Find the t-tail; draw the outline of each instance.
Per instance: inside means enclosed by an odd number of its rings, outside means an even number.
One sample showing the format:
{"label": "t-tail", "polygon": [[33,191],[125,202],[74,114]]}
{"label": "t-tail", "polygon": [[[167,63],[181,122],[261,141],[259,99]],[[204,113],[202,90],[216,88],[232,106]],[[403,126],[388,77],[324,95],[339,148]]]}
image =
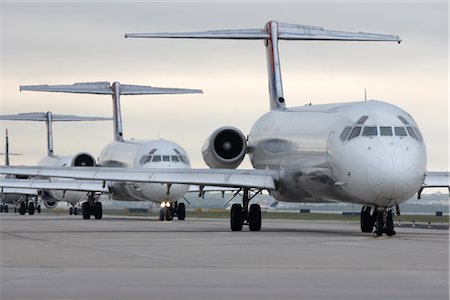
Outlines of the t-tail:
{"label": "t-tail", "polygon": [[47,156],[54,156],[53,138],[53,134],[52,125],[54,121],[68,122],[71,121],[102,121],[111,120],[111,118],[103,117],[95,117],[87,116],[89,117],[70,115],[53,114],[50,112],[34,112],[30,113],[22,113],[10,115],[0,115],[0,120],[21,121],[39,121],[46,122],[47,130]]}
{"label": "t-tail", "polygon": [[247,40],[264,40],[266,48],[270,101],[270,106],[271,110],[280,109],[285,109],[285,100],[283,94],[283,89],[279,54],[278,47],[278,40],[304,40],[327,41],[390,41],[401,42],[399,36],[372,33],[336,31],[334,30],[327,30],[321,27],[279,23],[275,21],[270,21],[261,29],[218,30],[199,32],[184,32],[170,33],[166,32],[160,33],[132,33],[124,35],[127,38],[185,38],[208,39],[224,39]]}
{"label": "t-tail", "polygon": [[121,95],[147,95],[170,94],[183,94],[202,93],[202,91],[197,89],[165,88],[145,86],[122,84],[115,82],[112,85],[108,82],[84,82],[80,83],[76,83],[71,85],[44,85],[22,86],[20,88],[21,90],[34,91],[55,92],[72,93],[106,95],[112,95],[113,111],[114,135],[114,141],[123,141],[123,131],[121,111],[120,98]]}

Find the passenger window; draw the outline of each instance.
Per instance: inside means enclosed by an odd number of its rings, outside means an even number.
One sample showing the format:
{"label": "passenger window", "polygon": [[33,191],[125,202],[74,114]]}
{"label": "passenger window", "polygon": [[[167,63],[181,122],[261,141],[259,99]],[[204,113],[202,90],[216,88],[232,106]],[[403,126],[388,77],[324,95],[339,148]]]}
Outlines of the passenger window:
{"label": "passenger window", "polygon": [[377,127],[364,127],[362,136],[377,136],[378,134]]}
{"label": "passenger window", "polygon": [[170,161],[170,156],[166,155],[163,156],[163,161],[166,162]]}
{"label": "passenger window", "polygon": [[361,132],[361,127],[354,127],[350,134],[349,139],[350,140],[354,138],[359,136]]}
{"label": "passenger window", "polygon": [[393,135],[392,128],[393,127],[390,127],[380,126],[380,135],[383,136],[391,136]]}
{"label": "passenger window", "polygon": [[342,132],[340,136],[340,138],[343,142],[344,141],[347,139],[350,132],[352,128],[350,127],[346,127]]}
{"label": "passenger window", "polygon": [[407,135],[406,131],[404,127],[394,127],[394,131],[396,136],[407,136]]}
{"label": "passenger window", "polygon": [[171,158],[172,161],[175,162],[179,162],[179,160],[178,156],[172,155]]}
{"label": "passenger window", "polygon": [[160,162],[161,160],[161,156],[160,155],[156,155],[154,156],[153,157],[152,162]]}

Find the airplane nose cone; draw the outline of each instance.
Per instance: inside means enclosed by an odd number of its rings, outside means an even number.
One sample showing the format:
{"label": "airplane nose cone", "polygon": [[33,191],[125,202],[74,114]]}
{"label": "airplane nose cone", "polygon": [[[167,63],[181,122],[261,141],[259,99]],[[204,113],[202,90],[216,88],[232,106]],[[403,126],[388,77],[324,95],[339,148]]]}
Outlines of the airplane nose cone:
{"label": "airplane nose cone", "polygon": [[414,160],[410,160],[405,156],[393,154],[387,154],[389,155],[384,155],[370,162],[368,170],[368,184],[371,191],[376,194],[379,201],[380,201],[386,206],[397,204],[413,196],[417,191],[419,189],[423,179],[421,176],[420,167],[415,165]]}

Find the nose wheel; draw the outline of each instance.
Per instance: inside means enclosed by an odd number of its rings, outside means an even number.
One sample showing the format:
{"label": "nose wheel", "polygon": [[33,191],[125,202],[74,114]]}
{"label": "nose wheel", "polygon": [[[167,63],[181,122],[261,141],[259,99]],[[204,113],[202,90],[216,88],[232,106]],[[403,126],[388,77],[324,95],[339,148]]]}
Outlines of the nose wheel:
{"label": "nose wheel", "polygon": [[179,219],[177,220],[185,220],[186,215],[186,211],[185,204],[176,202],[172,203],[166,202],[168,203],[162,202],[164,203],[161,203],[160,215],[159,217],[160,221],[165,221],[163,220],[172,221],[175,216]]}
{"label": "nose wheel", "polygon": [[395,230],[394,229],[393,214],[392,210],[390,210],[383,208],[379,208],[377,214],[376,219],[375,230],[376,236],[380,236],[384,233],[388,236],[392,236],[396,234]]}

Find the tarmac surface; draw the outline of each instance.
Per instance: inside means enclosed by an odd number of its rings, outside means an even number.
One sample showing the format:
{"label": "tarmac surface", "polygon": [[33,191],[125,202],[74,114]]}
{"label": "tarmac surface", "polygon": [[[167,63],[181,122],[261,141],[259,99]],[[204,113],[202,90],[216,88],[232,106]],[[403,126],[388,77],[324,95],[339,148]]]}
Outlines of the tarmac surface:
{"label": "tarmac surface", "polygon": [[272,299],[429,299],[449,300],[449,230],[398,228],[396,236],[375,238],[371,235],[360,233],[358,223],[345,222],[282,220],[263,220],[262,232],[249,232],[247,227],[243,232],[230,232],[227,219],[194,219],[183,221],[162,222],[146,217],[120,217],[104,216],[104,220],[81,220],[81,216],[72,216],[0,214],[1,248],[0,299],[157,299]]}

